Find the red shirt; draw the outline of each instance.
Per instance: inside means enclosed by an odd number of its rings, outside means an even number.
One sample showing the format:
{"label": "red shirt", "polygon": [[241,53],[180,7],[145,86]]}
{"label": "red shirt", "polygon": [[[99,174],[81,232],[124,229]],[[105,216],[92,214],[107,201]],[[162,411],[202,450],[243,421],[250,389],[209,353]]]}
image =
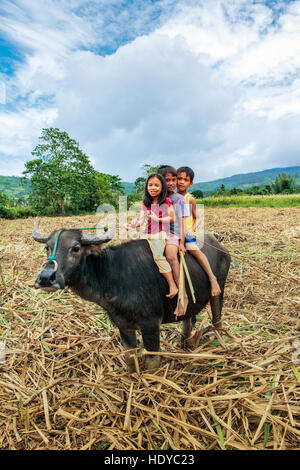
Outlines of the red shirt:
{"label": "red shirt", "polygon": [[[142,209],[146,214],[146,216],[152,212],[158,217],[160,218],[169,216],[168,212],[168,208],[173,204],[170,198],[167,197],[164,203],[160,205],[156,204],[152,204],[151,206],[147,207],[143,204]],[[145,233],[151,234],[155,234],[159,232],[164,231],[169,234],[170,230],[170,223],[165,223],[153,221],[153,220],[147,217],[148,218],[147,225],[145,229]]]}

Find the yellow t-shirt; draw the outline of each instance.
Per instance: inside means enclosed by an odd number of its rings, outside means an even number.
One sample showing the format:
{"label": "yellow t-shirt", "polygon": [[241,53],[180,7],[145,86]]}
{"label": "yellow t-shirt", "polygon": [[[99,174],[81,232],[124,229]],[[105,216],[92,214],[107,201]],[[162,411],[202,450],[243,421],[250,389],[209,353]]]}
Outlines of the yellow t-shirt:
{"label": "yellow t-shirt", "polygon": [[[185,217],[185,227],[186,231],[191,230],[195,222],[194,218],[193,218],[191,210],[190,199],[192,195],[189,193],[188,193],[184,196],[188,212],[187,210],[187,212],[189,215]],[[196,232],[194,229],[193,232],[195,235],[196,237]]]}

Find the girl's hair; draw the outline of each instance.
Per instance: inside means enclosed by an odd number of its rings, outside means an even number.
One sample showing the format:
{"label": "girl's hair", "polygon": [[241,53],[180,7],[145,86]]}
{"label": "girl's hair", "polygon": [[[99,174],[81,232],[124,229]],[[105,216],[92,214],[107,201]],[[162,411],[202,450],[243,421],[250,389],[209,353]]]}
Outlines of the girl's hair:
{"label": "girl's hair", "polygon": [[144,194],[143,203],[146,207],[150,207],[152,203],[153,199],[151,195],[149,193],[147,187],[150,179],[155,177],[161,182],[162,186],[162,190],[159,196],[158,201],[158,205],[160,205],[164,203],[166,199],[167,195],[167,188],[166,183],[163,177],[159,174],[153,173],[148,176],[145,186],[145,190]]}

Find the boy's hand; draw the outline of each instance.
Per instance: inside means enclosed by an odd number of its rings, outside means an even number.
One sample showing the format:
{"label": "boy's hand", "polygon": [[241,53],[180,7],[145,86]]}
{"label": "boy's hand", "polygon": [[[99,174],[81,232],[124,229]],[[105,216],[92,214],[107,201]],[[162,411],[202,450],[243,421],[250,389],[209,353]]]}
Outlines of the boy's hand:
{"label": "boy's hand", "polygon": [[190,229],[186,231],[186,236],[193,237],[194,235],[194,231],[191,229]]}
{"label": "boy's hand", "polygon": [[183,254],[184,256],[186,252],[186,249],[184,243],[185,242],[180,242],[179,245],[179,253],[182,252]]}

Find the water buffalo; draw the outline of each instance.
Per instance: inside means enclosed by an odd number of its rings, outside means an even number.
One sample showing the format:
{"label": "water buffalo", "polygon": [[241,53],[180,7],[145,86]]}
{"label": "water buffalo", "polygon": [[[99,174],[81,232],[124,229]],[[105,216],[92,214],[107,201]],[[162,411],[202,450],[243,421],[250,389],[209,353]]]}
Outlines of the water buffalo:
{"label": "water buffalo", "polygon": [[[114,325],[118,327],[125,349],[137,348],[136,330],[140,330],[145,348],[149,351],[160,351],[160,324],[183,320],[183,338],[188,338],[198,313],[210,302],[214,328],[221,328],[221,315],[225,282],[230,264],[230,257],[225,249],[212,234],[205,234],[204,241],[213,246],[204,245],[202,249],[206,255],[216,276],[221,289],[221,296],[211,297],[209,280],[206,274],[194,258],[187,251],[185,258],[195,292],[196,304],[192,300],[188,282],[186,286],[189,302],[185,316],[176,318],[173,313],[177,302],[177,296],[172,299],[165,298],[168,291],[167,282],[158,270],[146,240],[133,240],[118,245],[101,248],[103,244],[111,240],[112,236],[107,233],[103,236],[83,235],[81,230],[62,229],[59,236],[57,230],[48,235],[42,235],[39,231],[39,220],[32,234],[35,240],[46,244],[48,258],[53,252],[56,241],[55,260],[47,261],[36,279],[35,286],[50,291],[70,287],[74,293],[87,300],[96,303],[105,309]],[[147,370],[159,367],[160,357],[147,354],[145,364]],[[135,371],[134,360],[127,352],[125,357],[129,372]],[[221,248],[224,252],[212,247]]]}

